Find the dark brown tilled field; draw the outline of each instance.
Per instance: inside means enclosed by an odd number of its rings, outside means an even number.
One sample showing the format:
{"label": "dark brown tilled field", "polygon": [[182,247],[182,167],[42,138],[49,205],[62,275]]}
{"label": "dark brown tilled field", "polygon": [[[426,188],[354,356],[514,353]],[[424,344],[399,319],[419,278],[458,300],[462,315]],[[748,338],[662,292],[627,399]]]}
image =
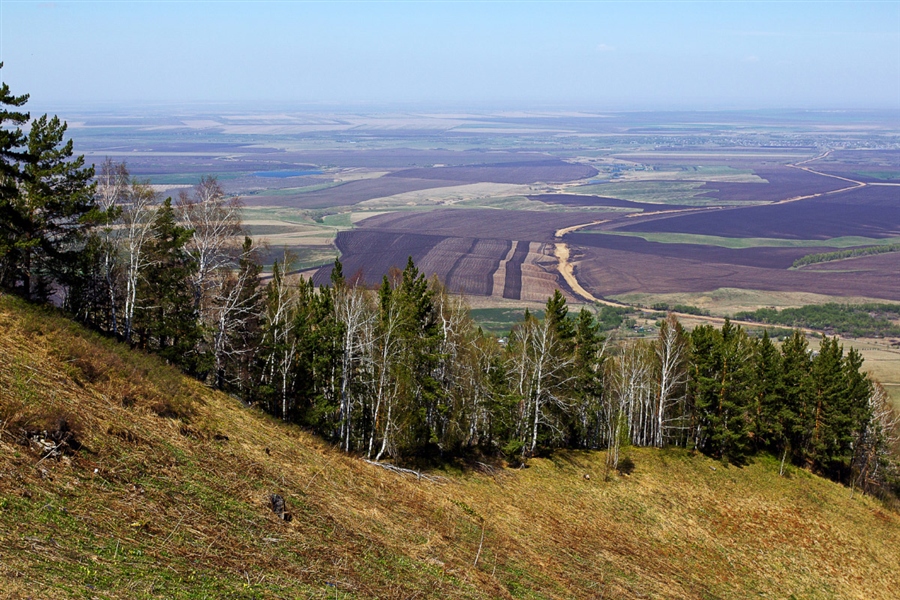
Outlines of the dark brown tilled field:
{"label": "dark brown tilled field", "polygon": [[824,273],[800,270],[771,269],[662,256],[652,256],[640,253],[597,248],[579,247],[580,255],[576,256],[575,274],[581,284],[596,296],[609,296],[633,292],[656,293],[705,292],[725,287],[760,290],[806,292],[839,296],[863,296],[900,301],[900,286],[896,272],[870,271]]}
{"label": "dark brown tilled field", "polygon": [[506,265],[505,281],[503,293],[503,298],[514,299],[521,299],[522,275],[522,265],[529,251],[529,243],[519,243],[513,255]]}
{"label": "dark brown tilled field", "polygon": [[[765,166],[752,169],[759,177],[766,179],[768,183],[745,183],[707,182],[699,189],[706,191],[704,196],[717,199],[723,202],[750,201],[777,201],[845,188],[853,184],[842,180],[813,173],[800,169],[784,166]],[[810,167],[815,168],[814,162]]]}
{"label": "dark brown tilled field", "polygon": [[[458,237],[362,230],[339,232],[335,243],[342,254],[341,258],[345,275],[352,277],[359,276],[364,283],[371,286],[377,285],[384,275],[389,275],[392,269],[401,269],[406,265],[408,258],[412,257],[420,271],[428,277],[435,275],[448,286],[451,291],[475,295],[491,295],[493,288],[493,274],[511,247],[511,242],[504,240]],[[332,267],[328,265],[319,269],[314,276],[314,281],[319,285],[328,283]]]}
{"label": "dark brown tilled field", "polygon": [[593,177],[599,172],[591,166],[569,163],[555,159],[536,161],[523,161],[495,164],[439,167],[411,169],[392,173],[387,177],[396,178],[435,179],[460,183],[476,183],[485,182],[519,184],[530,184],[540,182],[566,182]]}
{"label": "dark brown tilled field", "polygon": [[586,207],[600,207],[623,208],[651,212],[663,210],[677,210],[697,207],[682,206],[663,204],[634,202],[622,199],[591,195],[571,194],[541,194],[527,196],[528,199],[545,203],[565,206]]}
{"label": "dark brown tilled field", "polygon": [[[412,256],[414,261],[419,264],[428,252],[442,241],[444,237],[411,233],[401,234],[357,230],[341,232],[336,237],[335,244],[340,251],[345,277],[355,277],[359,275],[368,285],[378,285],[383,275],[389,274],[392,267],[403,268],[406,264],[408,257]],[[319,269],[314,276],[314,281],[317,285],[328,284],[332,266],[328,265]]]}
{"label": "dark brown tilled field", "polygon": [[824,239],[843,236],[861,236],[878,238],[900,236],[900,187],[871,186],[826,196],[783,204],[755,206],[695,213],[621,226],[622,231],[686,233],[742,238],[747,237],[765,237],[791,239]]}
{"label": "dark brown tilled field", "polygon": [[623,213],[514,211],[486,209],[441,209],[430,211],[388,213],[368,218],[358,224],[360,229],[400,232],[412,231],[437,235],[513,240],[552,241],[556,230],[564,227],[591,222],[605,218],[621,217]]}
{"label": "dark brown tilled field", "polygon": [[[482,239],[473,241],[471,249],[459,258],[448,273],[446,279],[446,283],[451,290],[462,292],[466,294],[484,296],[491,295],[493,288],[493,274],[497,269],[500,261],[508,252],[511,246],[511,242],[504,240]],[[426,262],[431,258],[432,252],[426,258]]]}
{"label": "dark brown tilled field", "polygon": [[575,232],[565,236],[565,240],[571,245],[576,246],[625,251],[640,254],[726,264],[758,267],[770,269],[787,269],[799,258],[806,255],[821,252],[829,252],[835,249],[826,247],[814,248],[756,247],[740,249],[725,248],[718,246],[694,244],[671,244],[648,241],[638,237],[582,233]]}
{"label": "dark brown tilled field", "polygon": [[817,272],[821,271],[832,272],[847,272],[884,274],[894,278],[896,287],[900,288],[900,253],[895,252],[854,258],[808,265],[799,270],[806,272]]}

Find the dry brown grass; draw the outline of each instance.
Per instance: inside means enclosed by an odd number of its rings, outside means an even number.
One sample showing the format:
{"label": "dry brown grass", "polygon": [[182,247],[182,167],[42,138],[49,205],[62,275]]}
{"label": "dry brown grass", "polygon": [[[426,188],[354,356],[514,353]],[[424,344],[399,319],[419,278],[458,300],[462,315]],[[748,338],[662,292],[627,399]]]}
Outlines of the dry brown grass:
{"label": "dry brown grass", "polygon": [[[207,597],[418,598],[743,598],[751,596],[821,598],[892,598],[900,587],[896,550],[900,541],[900,516],[878,502],[799,470],[779,479],[777,461],[762,457],[742,469],[676,450],[630,449],[635,472],[604,481],[603,453],[565,452],[532,461],[526,469],[443,470],[437,483],[395,474],[334,450],[316,438],[183,377],[157,361],[83,331],[58,317],[0,298],[0,568],[0,597],[194,598]],[[16,441],[16,429],[61,412],[71,416],[85,447],[62,460],[46,459]],[[267,507],[269,493],[283,494],[294,519],[283,522]],[[171,401],[176,412],[161,417],[157,402]],[[473,566],[484,531],[482,553]]]}

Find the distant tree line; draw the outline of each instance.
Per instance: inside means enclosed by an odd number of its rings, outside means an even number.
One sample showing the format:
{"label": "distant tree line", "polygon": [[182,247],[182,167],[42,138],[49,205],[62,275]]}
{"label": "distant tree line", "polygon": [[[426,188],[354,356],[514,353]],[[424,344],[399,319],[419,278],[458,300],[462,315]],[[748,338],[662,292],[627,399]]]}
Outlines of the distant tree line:
{"label": "distant tree line", "polygon": [[[29,122],[27,113],[0,111],[0,287],[34,301],[53,301],[65,307],[77,320],[133,346],[157,354],[210,385],[236,395],[283,420],[304,425],[348,451],[376,459],[424,460],[490,454],[518,461],[555,448],[605,449],[609,468],[617,468],[626,446],[680,446],[739,464],[757,452],[772,452],[783,461],[874,492],[898,485],[893,455],[898,423],[884,390],[861,372],[862,359],[855,350],[845,353],[835,338],[824,338],[818,353],[811,352],[803,335],[796,331],[779,349],[767,336],[752,340],[739,325],[700,326],[688,334],[671,313],[662,321],[656,340],[616,341],[601,336],[601,323],[622,321],[621,311],[600,312],[600,319],[585,309],[572,317],[559,290],[549,298],[542,319],[526,312],[504,344],[475,325],[463,300],[420,272],[410,258],[403,270],[395,269],[373,290],[335,262],[330,284],[317,287],[295,274],[290,253],[274,263],[266,278],[253,241],[243,234],[239,201],[226,196],[214,178],[205,178],[189,193],[161,201],[148,184],[132,179],[125,165],[106,160],[95,175],[64,139],[65,125],[45,117],[31,121],[28,136],[20,129]],[[0,87],[0,105],[18,109],[26,100]]]}
{"label": "distant tree line", "polygon": [[834,261],[865,256],[896,252],[900,252],[900,243],[893,243],[895,244],[868,246],[864,247],[847,249],[824,253],[818,253],[806,255],[794,261],[792,268],[798,268],[807,265]]}
{"label": "distant tree line", "polygon": [[900,336],[900,327],[891,321],[900,316],[900,304],[891,304],[869,303],[856,305],[833,303],[818,305],[809,305],[797,308],[788,308],[779,310],[772,308],[764,308],[749,312],[741,312],[735,315],[735,320],[745,320],[789,327],[802,327],[823,330],[831,330],[838,334],[861,337]]}

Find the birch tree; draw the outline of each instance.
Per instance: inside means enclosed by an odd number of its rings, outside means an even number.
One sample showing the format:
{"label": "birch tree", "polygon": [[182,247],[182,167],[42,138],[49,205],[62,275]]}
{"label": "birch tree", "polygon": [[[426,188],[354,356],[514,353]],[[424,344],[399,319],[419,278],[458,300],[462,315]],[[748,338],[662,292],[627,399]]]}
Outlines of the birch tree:
{"label": "birch tree", "polygon": [[107,157],[102,164],[97,178],[95,199],[103,218],[98,224],[96,233],[99,245],[101,275],[107,299],[109,315],[109,330],[116,336],[120,335],[117,311],[119,302],[118,270],[119,266],[118,244],[120,232],[117,222],[122,213],[122,207],[129,195],[130,175],[124,162],[116,163]]}
{"label": "birch tree", "polygon": [[516,383],[516,392],[520,399],[518,425],[522,455],[533,454],[537,448],[541,426],[553,433],[560,433],[557,419],[552,418],[551,408],[567,411],[571,404],[566,387],[573,380],[567,369],[572,365],[572,358],[562,351],[561,344],[554,332],[553,320],[546,319],[539,321],[530,315],[514,329],[510,338],[510,374]]}
{"label": "birch tree", "polygon": [[242,229],[241,202],[236,198],[226,198],[225,194],[215,177],[204,177],[194,189],[192,195],[182,192],[179,197],[178,208],[179,218],[183,226],[193,230],[193,235],[186,248],[196,262],[197,268],[191,282],[193,290],[195,309],[205,322],[209,309],[209,299],[219,270],[233,268],[240,248],[240,234]]}
{"label": "birch tree", "polygon": [[263,336],[261,345],[265,352],[263,359],[262,383],[269,386],[277,399],[279,411],[270,409],[274,414],[280,412],[281,420],[288,421],[292,407],[292,400],[294,364],[297,352],[297,341],[294,330],[294,313],[296,306],[296,295],[285,274],[289,271],[291,260],[286,254],[281,264],[274,262],[273,267],[273,276],[266,288],[265,311],[263,322]]}
{"label": "birch tree", "polygon": [[854,445],[851,486],[870,493],[876,490],[884,490],[890,479],[898,476],[897,450],[900,443],[900,416],[893,407],[887,393],[882,385],[874,383],[868,401],[868,418],[865,424],[857,433]]}
{"label": "birch tree", "polygon": [[353,426],[353,415],[357,400],[355,393],[361,368],[370,352],[370,334],[374,325],[375,314],[370,297],[366,290],[360,286],[345,283],[335,288],[334,307],[336,320],[341,327],[340,389],[339,394],[339,439],[343,449],[349,452],[351,445],[351,434]]}
{"label": "birch tree", "polygon": [[217,279],[211,287],[213,294],[209,307],[209,320],[214,325],[212,350],[213,360],[214,385],[221,390],[225,386],[227,366],[241,355],[253,352],[253,348],[249,347],[241,333],[246,332],[251,321],[255,321],[258,317],[260,295],[259,280],[259,269],[251,239],[247,236],[241,249],[237,272],[222,268],[216,271]]}
{"label": "birch tree", "polygon": [[124,268],[125,290],[124,289],[122,334],[125,341],[131,343],[133,335],[135,312],[138,305],[138,288],[144,272],[151,262],[145,250],[152,237],[152,231],[158,200],[157,195],[147,183],[132,181],[129,192],[122,207],[122,236],[120,246]]}
{"label": "birch tree", "polygon": [[681,430],[684,426],[684,386],[687,380],[686,363],[687,355],[686,342],[681,325],[673,314],[669,313],[667,317],[661,324],[655,348],[658,370],[657,402],[655,408],[655,427],[653,444],[662,448],[669,438],[668,432],[672,429]]}

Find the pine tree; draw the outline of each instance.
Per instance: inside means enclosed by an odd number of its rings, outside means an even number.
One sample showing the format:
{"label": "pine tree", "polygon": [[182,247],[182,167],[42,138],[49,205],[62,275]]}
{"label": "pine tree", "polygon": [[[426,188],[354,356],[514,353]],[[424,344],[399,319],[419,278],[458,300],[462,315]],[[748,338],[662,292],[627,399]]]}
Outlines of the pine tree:
{"label": "pine tree", "polygon": [[806,337],[799,331],[795,331],[782,345],[781,351],[782,373],[782,408],[778,413],[785,446],[782,452],[787,451],[795,463],[804,464],[809,460],[809,451],[814,425],[814,406],[812,392],[811,358]]}
{"label": "pine tree", "polygon": [[748,412],[752,390],[750,386],[751,379],[749,341],[742,328],[733,326],[727,319],[720,332],[706,325],[695,329],[692,335],[693,357],[694,366],[692,371],[694,404],[698,412],[700,431],[698,439],[700,449],[713,456],[726,459],[735,463],[742,463],[749,450],[749,433]]}
{"label": "pine tree", "polygon": [[[29,95],[14,96],[5,82],[0,87],[0,285],[8,286],[12,276],[6,274],[7,255],[13,247],[15,240],[12,236],[12,231],[6,230],[6,224],[11,224],[17,213],[14,203],[19,196],[19,187],[23,181],[23,175],[20,166],[28,161],[27,138],[20,128],[30,120],[30,113],[14,110],[27,104]],[[4,64],[0,62],[0,70]]]}
{"label": "pine tree", "polygon": [[834,426],[842,419],[838,413],[843,409],[844,378],[842,370],[843,356],[843,349],[836,338],[824,336],[818,353],[812,360],[811,371],[813,387],[812,428],[810,449],[811,457],[816,468],[822,472],[831,473],[840,461],[840,451]]}
{"label": "pine tree", "polygon": [[[91,218],[98,215],[92,196],[93,169],[84,167],[83,155],[73,159],[73,141],[65,141],[66,124],[45,115],[32,122],[28,136],[24,135],[19,127],[29,117],[26,113],[4,110],[0,112],[0,123],[11,122],[14,126],[12,130],[0,129],[0,246],[0,286],[11,289],[32,300],[46,301],[53,292],[53,284],[72,285],[78,277],[79,255]],[[4,83],[0,91],[0,104],[7,106],[22,106],[28,96],[13,97]]]}
{"label": "pine tree", "polygon": [[573,378],[573,399],[574,403],[573,418],[569,424],[571,444],[583,447],[596,448],[600,446],[603,437],[600,404],[603,400],[603,369],[605,358],[603,345],[604,339],[599,332],[599,325],[587,309],[582,308],[575,323]]}
{"label": "pine tree", "polygon": [[565,298],[557,288],[548,299],[546,305],[545,318],[557,339],[564,345],[568,345],[575,335],[575,328],[573,323],[568,317],[568,307]]}
{"label": "pine tree", "polygon": [[758,451],[767,449],[785,454],[787,446],[787,429],[790,425],[791,417],[789,410],[783,400],[783,379],[781,355],[768,336],[768,332],[764,332],[763,337],[753,344],[753,386],[752,431],[754,448]]}
{"label": "pine tree", "polygon": [[137,328],[141,337],[139,345],[152,349],[171,362],[180,366],[192,375],[202,375],[210,370],[209,357],[200,355],[195,351],[202,335],[191,292],[190,279],[196,266],[185,247],[193,231],[177,225],[170,197],[156,213],[152,228],[152,236],[147,251],[149,263],[139,288],[140,308]]}

